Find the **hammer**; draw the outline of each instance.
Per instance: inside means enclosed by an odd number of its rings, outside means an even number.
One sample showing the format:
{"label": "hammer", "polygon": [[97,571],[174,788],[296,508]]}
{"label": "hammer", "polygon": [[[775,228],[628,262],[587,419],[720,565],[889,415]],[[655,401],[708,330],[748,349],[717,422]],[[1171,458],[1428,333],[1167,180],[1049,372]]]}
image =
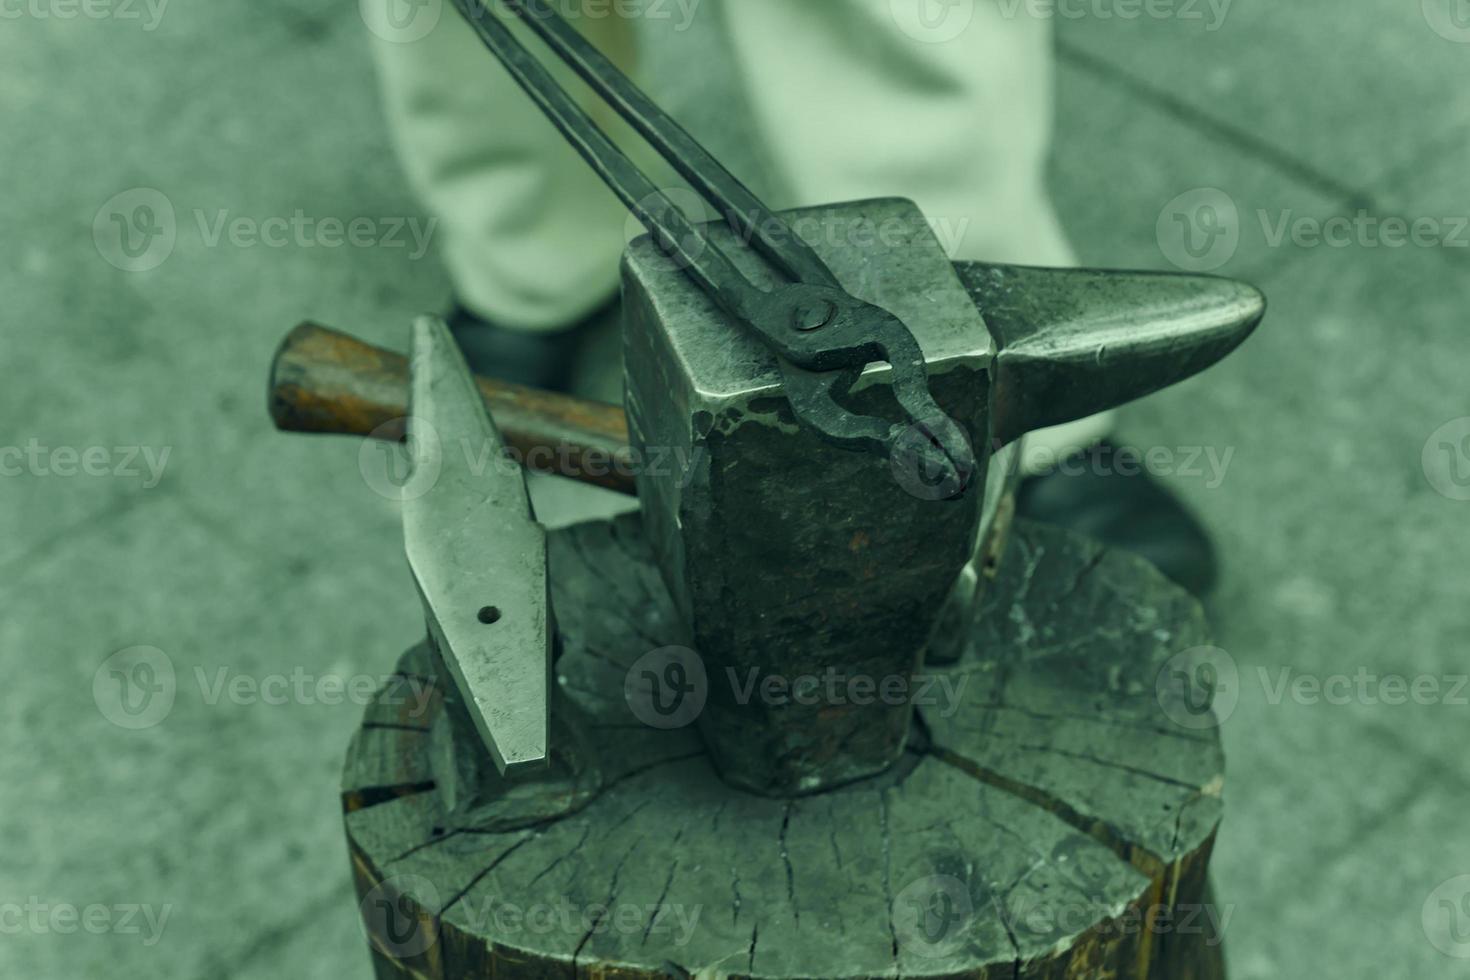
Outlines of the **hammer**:
{"label": "hammer", "polygon": [[[268,407],[277,429],[287,432],[354,435],[398,442],[405,437],[409,381],[408,359],[327,327],[306,321],[285,337],[272,362]],[[529,470],[563,476],[630,495],[635,494],[636,459],[629,446],[626,416],[620,407],[477,376],[477,386],[511,453]]]}

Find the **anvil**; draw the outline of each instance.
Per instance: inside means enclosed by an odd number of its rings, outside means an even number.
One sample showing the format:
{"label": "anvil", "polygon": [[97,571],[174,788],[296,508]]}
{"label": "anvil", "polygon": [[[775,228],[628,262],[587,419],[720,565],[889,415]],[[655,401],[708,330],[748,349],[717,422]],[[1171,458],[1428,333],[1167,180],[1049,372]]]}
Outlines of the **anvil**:
{"label": "anvil", "polygon": [[[937,404],[963,427],[977,449],[975,477],[959,496],[880,455],[843,451],[797,423],[770,352],[730,329],[720,310],[676,271],[649,238],[633,243],[623,265],[628,421],[636,456],[668,464],[644,469],[637,480],[645,527],[708,680],[708,701],[699,719],[707,743],[725,778],[754,791],[785,794],[813,791],[879,771],[898,757],[908,736],[921,658],[948,600],[964,606],[963,571],[975,558],[979,530],[992,516],[998,495],[984,493],[991,454],[1033,430],[1095,414],[1184,379],[1233,350],[1260,321],[1265,303],[1257,290],[1239,283],[1203,277],[950,263],[918,207],[906,200],[877,200],[806,209],[786,215],[792,228],[812,231],[812,245],[853,294],[891,310],[915,331]],[[856,699],[751,697],[752,686],[770,682],[785,690],[795,681],[854,684],[875,693],[862,705]],[[854,412],[892,412],[889,367],[873,364],[850,392]],[[763,284],[770,275],[755,256],[735,250],[745,274]],[[963,607],[942,618],[954,630],[967,626]],[[706,228],[717,244],[731,234],[727,228]]]}
{"label": "anvil", "polygon": [[[727,780],[764,793],[809,792],[880,770],[897,757],[910,733],[910,699],[876,697],[869,704],[780,704],[749,696],[752,684],[832,677],[913,692],[925,657],[964,645],[971,631],[983,536],[1013,472],[1013,442],[1024,433],[1126,403],[1193,375],[1227,355],[1248,337],[1265,312],[1261,294],[1244,284],[1212,277],[1141,272],[1047,269],[946,261],[912,203],[890,199],[812,209],[791,215],[859,229],[881,222],[891,234],[815,243],[844,281],[910,315],[940,404],[967,427],[980,451],[980,472],[958,499],[950,499],[878,456],[836,448],[795,424],[765,352],[725,330],[719,314],[644,241],[633,243],[625,262],[626,428],[617,408],[478,379],[478,391],[462,382],[481,417],[463,413],[439,437],[457,445],[470,438],[481,456],[487,430],[526,460],[559,461],[568,477],[638,493],[644,521],[707,685],[701,728]],[[281,429],[400,437],[407,408],[408,366],[402,358],[307,324],[293,333],[278,354],[271,391],[271,413]],[[446,583],[467,594],[468,618],[506,593],[489,594],[499,540],[486,531],[454,541],[456,554],[424,547],[415,559],[443,558]],[[853,390],[860,408],[882,404],[886,371],[875,366]],[[526,677],[545,676],[535,662],[546,655],[545,636],[519,652]],[[537,547],[525,506],[499,518]],[[535,567],[523,565],[523,594],[545,595]],[[547,704],[520,694],[515,702],[528,716],[545,718]],[[424,357],[421,385],[447,368]],[[471,483],[465,490],[483,503],[491,488]]]}

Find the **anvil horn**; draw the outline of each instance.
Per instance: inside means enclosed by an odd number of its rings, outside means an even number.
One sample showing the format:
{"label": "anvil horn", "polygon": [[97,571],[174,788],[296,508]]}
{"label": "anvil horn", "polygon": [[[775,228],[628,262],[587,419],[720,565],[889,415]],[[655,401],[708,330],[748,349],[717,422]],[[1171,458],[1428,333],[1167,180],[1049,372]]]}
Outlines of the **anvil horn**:
{"label": "anvil horn", "polygon": [[1108,410],[1175,384],[1218,362],[1248,338],[1265,315],[1266,299],[1257,289],[1244,283],[1211,276],[1158,273],[1040,268],[961,262],[955,266],[998,344],[992,433],[998,446],[1008,444],[1026,433]]}

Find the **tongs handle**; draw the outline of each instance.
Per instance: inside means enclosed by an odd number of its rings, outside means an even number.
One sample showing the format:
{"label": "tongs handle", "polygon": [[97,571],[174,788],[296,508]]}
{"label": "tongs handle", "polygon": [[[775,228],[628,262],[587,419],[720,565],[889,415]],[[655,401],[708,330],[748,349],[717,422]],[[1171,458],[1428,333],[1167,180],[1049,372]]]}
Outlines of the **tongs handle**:
{"label": "tongs handle", "polygon": [[[753,305],[760,293],[659,188],[655,186],[573,99],[481,0],[454,0],[466,20],[524,90],[630,210],[646,226],[660,246],[721,306],[744,321],[754,315]],[[507,5],[533,25],[574,68],[600,80],[597,89],[621,92],[624,100],[639,99],[659,117],[665,129],[678,127],[643,97],[632,91],[633,85],[553,11],[542,8],[533,16],[513,0]],[[698,180],[689,161],[672,162],[692,181]],[[660,123],[644,113],[645,124],[658,133]],[[633,109],[632,102],[609,100],[615,107]],[[681,140],[697,147],[691,137],[679,130]],[[602,68],[616,77],[600,75]],[[751,202],[756,199],[741,187]],[[669,145],[654,139],[655,146]]]}
{"label": "tongs handle", "polygon": [[552,8],[546,0],[504,0],[546,44],[673,167],[677,173],[718,209],[732,229],[791,280],[839,288],[839,283],[825,263],[807,243],[795,235],[783,219],[768,208],[735,176]]}

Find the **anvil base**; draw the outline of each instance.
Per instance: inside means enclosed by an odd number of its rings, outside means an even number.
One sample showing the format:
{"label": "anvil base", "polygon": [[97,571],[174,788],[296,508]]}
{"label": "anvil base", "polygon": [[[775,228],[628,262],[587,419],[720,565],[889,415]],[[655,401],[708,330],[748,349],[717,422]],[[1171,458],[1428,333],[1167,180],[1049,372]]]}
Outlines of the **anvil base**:
{"label": "anvil base", "polygon": [[629,679],[678,633],[677,621],[637,515],[553,533],[550,565],[565,652],[557,669],[562,694],[577,704],[599,786],[569,808],[551,779],[540,806],[488,827],[454,804],[458,777],[444,756],[479,748],[456,744],[442,695],[415,696],[435,669],[427,648],[412,649],[368,713],[348,752],[342,798],[354,872],[379,978],[726,975],[763,977],[906,976],[1217,978],[1224,974],[1205,870],[1221,812],[1223,756],[1208,705],[1173,679],[1191,676],[1179,653],[1209,642],[1199,606],[1143,562],[1049,527],[1018,524],[969,650],[916,694],[921,730],[897,765],[881,775],[826,792],[789,800],[745,793],[720,780],[694,727],[653,727],[642,704],[625,698]]}

